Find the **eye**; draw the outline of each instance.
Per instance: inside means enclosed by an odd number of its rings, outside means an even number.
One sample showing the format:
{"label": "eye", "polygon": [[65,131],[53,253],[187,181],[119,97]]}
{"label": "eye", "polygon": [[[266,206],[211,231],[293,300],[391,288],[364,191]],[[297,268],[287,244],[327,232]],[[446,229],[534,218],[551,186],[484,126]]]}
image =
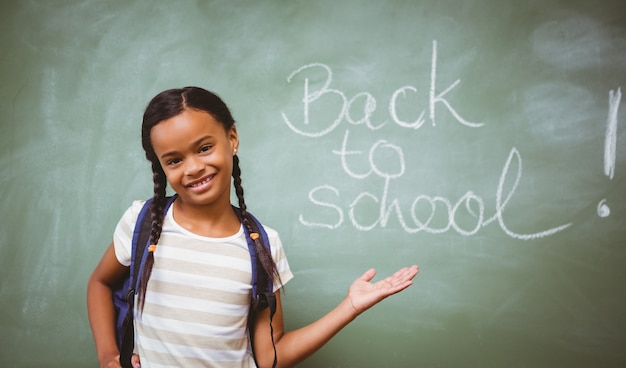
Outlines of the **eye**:
{"label": "eye", "polygon": [[172,166],[177,164],[181,162],[182,160],[178,158],[174,158],[169,160],[165,163],[169,166]]}
{"label": "eye", "polygon": [[207,152],[213,147],[210,145],[205,145],[201,146],[201,147],[199,151],[201,153]]}

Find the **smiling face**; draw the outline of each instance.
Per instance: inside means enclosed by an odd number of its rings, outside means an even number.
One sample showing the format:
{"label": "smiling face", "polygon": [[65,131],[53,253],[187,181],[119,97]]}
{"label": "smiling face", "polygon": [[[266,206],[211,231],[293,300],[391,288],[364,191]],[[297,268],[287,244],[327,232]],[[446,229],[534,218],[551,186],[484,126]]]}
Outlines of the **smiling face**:
{"label": "smiling face", "polygon": [[160,122],[151,129],[150,134],[152,145],[170,185],[178,195],[181,203],[194,206],[230,206],[230,197],[231,179],[233,167],[233,156],[239,143],[237,133],[234,127],[228,130],[210,114],[202,110],[185,109],[182,113]]}

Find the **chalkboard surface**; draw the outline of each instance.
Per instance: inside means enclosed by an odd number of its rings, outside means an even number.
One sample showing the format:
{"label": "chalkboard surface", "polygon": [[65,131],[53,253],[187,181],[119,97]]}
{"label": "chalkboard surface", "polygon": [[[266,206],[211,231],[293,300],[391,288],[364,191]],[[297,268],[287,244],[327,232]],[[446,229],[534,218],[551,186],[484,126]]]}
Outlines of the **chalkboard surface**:
{"label": "chalkboard surface", "polygon": [[284,301],[289,329],[314,321],[343,298],[350,282],[371,266],[384,275],[406,264],[419,263],[421,271],[413,287],[364,314],[301,367],[626,367],[626,96],[626,4],[623,0],[583,1],[562,0],[388,1],[328,0],[320,1],[8,1],[0,5],[0,299],[0,367],[75,367],[98,366],[85,308],[85,282],[111,238],[116,222],[132,200],[151,196],[151,174],[140,147],[139,127],[144,106],[153,95],[167,88],[198,85],[219,93],[230,106],[238,123],[244,185],[251,210],[280,232],[296,278],[288,284]]}

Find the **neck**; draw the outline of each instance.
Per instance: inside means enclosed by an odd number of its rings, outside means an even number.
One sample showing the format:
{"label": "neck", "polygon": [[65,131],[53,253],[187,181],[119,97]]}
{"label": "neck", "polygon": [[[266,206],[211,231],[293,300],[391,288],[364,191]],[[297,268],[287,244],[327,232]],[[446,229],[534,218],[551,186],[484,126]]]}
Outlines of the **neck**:
{"label": "neck", "polygon": [[179,197],[173,202],[173,213],[175,221],[181,226],[192,233],[203,236],[220,238],[235,234],[240,229],[240,223],[238,217],[232,209],[230,202],[222,203],[214,203],[210,205],[191,205],[185,202]]}

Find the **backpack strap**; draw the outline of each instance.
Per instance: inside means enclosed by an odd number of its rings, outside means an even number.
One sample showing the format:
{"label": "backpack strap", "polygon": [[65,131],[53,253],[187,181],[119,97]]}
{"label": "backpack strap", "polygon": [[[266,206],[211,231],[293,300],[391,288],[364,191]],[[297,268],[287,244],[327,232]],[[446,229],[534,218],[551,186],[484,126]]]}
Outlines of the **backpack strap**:
{"label": "backpack strap", "polygon": [[[252,273],[252,296],[253,300],[252,305],[253,310],[262,310],[268,307],[274,306],[274,308],[269,308],[275,310],[275,301],[271,302],[269,295],[273,295],[273,281],[265,271],[261,264],[256,251],[254,241],[251,237],[248,230],[244,225],[244,230],[248,246],[251,259]],[[268,252],[271,252],[269,239],[262,225],[252,214],[248,212],[249,217],[252,221],[251,225],[252,231],[260,235]],[[241,210],[238,207],[232,206],[242,223],[243,221]]]}
{"label": "backpack strap", "polygon": [[[145,263],[148,252],[144,251],[148,248],[150,237],[152,221],[149,215],[152,198],[145,202],[138,216],[135,226],[133,234],[131,250],[130,282],[126,298],[128,309],[123,325],[122,338],[120,350],[120,361],[123,368],[130,367],[130,361],[134,348],[134,323],[133,319],[134,309],[134,299],[139,287],[140,275],[141,269]],[[164,216],[176,197],[177,196],[171,196],[166,199],[166,203],[163,210]]]}
{"label": "backpack strap", "polygon": [[[243,226],[248,246],[251,259],[252,273],[252,300],[251,311],[260,311],[269,308],[270,314],[270,332],[272,343],[274,350],[274,358],[273,367],[277,366],[277,353],[274,338],[272,321],[276,310],[276,298],[273,291],[273,281],[270,276],[266,273],[257,255],[254,242],[246,226]],[[269,239],[261,223],[249,212],[246,213],[252,221],[250,224],[252,231],[260,235],[266,249],[271,253],[271,249]],[[248,328],[251,342],[253,345],[253,330],[252,326],[253,318],[248,318]],[[232,206],[242,223],[243,219],[240,208]]]}

